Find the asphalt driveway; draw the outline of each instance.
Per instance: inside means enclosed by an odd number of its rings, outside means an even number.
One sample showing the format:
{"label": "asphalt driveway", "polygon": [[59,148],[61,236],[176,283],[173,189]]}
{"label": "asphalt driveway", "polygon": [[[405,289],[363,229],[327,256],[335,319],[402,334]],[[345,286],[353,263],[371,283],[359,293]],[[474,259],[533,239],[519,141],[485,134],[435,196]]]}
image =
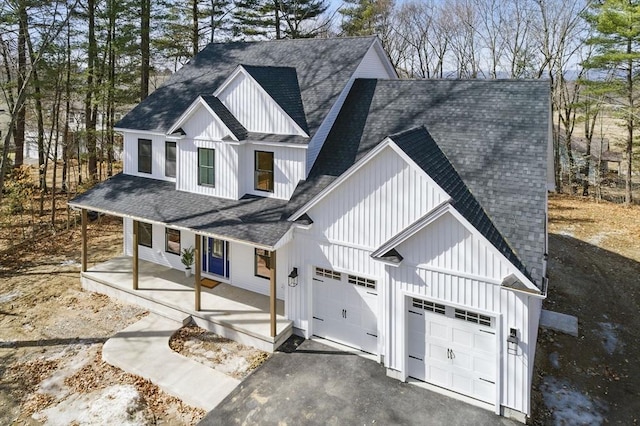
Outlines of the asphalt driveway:
{"label": "asphalt driveway", "polygon": [[521,425],[516,422],[497,416],[491,412],[388,377],[382,365],[353,354],[339,351],[318,342],[293,337],[263,365],[245,380],[234,391],[203,419],[200,425],[255,425],[354,425],[359,424],[404,425]]}

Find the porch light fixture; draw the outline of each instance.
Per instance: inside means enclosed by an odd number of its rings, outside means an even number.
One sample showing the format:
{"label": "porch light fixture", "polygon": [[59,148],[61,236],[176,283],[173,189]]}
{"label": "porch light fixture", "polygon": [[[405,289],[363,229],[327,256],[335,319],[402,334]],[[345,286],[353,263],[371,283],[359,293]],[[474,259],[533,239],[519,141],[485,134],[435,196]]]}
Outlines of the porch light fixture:
{"label": "porch light fixture", "polygon": [[288,285],[291,287],[296,287],[298,284],[298,271],[297,267],[293,267],[293,268],[288,276]]}

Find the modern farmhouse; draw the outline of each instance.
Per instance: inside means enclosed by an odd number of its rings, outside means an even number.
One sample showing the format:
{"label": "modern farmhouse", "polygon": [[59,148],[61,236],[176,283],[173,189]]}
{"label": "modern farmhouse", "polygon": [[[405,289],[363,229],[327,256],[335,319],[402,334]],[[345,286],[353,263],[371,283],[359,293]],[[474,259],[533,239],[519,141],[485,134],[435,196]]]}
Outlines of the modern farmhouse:
{"label": "modern farmhouse", "polygon": [[[85,230],[87,209],[123,218],[124,256],[87,268],[86,238],[83,234],[83,286],[111,295],[126,294],[150,309],[169,316],[175,311],[189,314],[199,325],[235,339],[272,351],[293,333],[309,338],[318,337],[371,354],[398,380],[419,382],[435,390],[481,405],[500,414],[522,418],[530,412],[530,393],[539,318],[546,289],[547,215],[546,211],[550,133],[550,90],[548,82],[505,80],[399,80],[377,37],[212,43],[119,122],[116,129],[124,135],[124,171],[72,200],[69,204],[83,212]],[[186,278],[180,255],[192,247],[196,256],[192,278]]]}

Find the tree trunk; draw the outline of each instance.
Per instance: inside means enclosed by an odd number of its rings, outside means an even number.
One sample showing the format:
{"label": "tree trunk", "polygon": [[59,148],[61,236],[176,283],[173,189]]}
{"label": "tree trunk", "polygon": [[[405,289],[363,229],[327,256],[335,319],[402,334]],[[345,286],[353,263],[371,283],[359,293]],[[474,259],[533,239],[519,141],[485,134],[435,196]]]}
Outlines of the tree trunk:
{"label": "tree trunk", "polygon": [[[633,59],[628,59],[627,80],[627,93],[629,105],[629,109],[627,121],[627,127],[628,131],[626,148],[627,164],[627,170],[625,182],[625,205],[629,206],[633,203],[632,184],[632,168],[633,146],[634,124],[634,96],[633,63]],[[627,44],[627,54],[631,56],[632,50],[632,40],[629,40]]]}
{"label": "tree trunk", "polygon": [[87,0],[88,18],[88,44],[87,67],[87,84],[85,102],[85,120],[86,140],[88,155],[88,172],[89,180],[93,182],[97,181],[97,162],[96,139],[96,130],[95,113],[96,109],[93,97],[95,90],[95,64],[97,56],[97,45],[95,35],[95,0]]}
{"label": "tree trunk", "polygon": [[[148,96],[149,88],[150,60],[150,12],[151,4],[150,0],[141,0],[141,75],[140,100],[144,100]],[[112,24],[110,28],[115,31],[115,14],[113,12],[110,17]],[[111,72],[112,66],[110,62],[110,70]],[[111,35],[115,35],[115,32]]]}
{"label": "tree trunk", "polygon": [[198,4],[198,0],[192,0],[192,42],[192,52],[194,57],[198,53],[199,49],[199,26],[198,19],[199,15]]}
{"label": "tree trunk", "polygon": [[[28,19],[26,7],[26,1],[22,0],[18,2],[18,16],[19,20],[18,39],[18,60],[17,87],[19,91],[24,89],[27,71],[27,57],[26,36],[28,29]],[[25,130],[26,116],[26,107],[24,103],[18,107],[17,114],[17,118],[13,129],[14,133],[15,156],[14,163],[14,167],[19,167],[23,165],[24,157]]]}

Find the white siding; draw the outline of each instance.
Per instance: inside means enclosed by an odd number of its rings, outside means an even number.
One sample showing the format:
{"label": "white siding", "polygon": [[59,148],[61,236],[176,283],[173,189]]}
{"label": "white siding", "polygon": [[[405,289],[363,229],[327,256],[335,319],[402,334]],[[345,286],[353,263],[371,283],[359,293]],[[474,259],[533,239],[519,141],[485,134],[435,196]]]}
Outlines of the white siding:
{"label": "white siding", "polygon": [[196,110],[182,127],[188,138],[196,140],[222,140],[229,132],[220,123],[216,116],[215,118],[204,106],[198,106]]}
{"label": "white siding", "polygon": [[[165,247],[165,227],[160,225],[153,225],[152,247],[139,246],[139,258],[151,262],[176,269],[185,270],[181,262],[180,257],[181,256],[166,252]],[[132,256],[133,252],[132,246],[133,220],[125,218],[123,221],[124,227],[123,232],[125,255]],[[195,245],[194,238],[194,234],[186,231],[181,231],[181,250],[188,247]]]}
{"label": "white siding", "polygon": [[244,127],[251,132],[267,133],[271,134],[304,135],[296,128],[295,123],[257,83],[243,72],[240,72],[218,96],[221,101]]}
{"label": "white siding", "polygon": [[389,71],[385,64],[391,65],[381,48],[376,48],[376,42],[369,49],[356,69],[353,75],[347,83],[316,133],[310,142],[306,160],[306,170],[310,171],[325,141],[350,90],[353,83],[356,78],[373,78],[390,79],[397,78],[396,74]]}
{"label": "white siding", "polygon": [[390,147],[387,147],[312,208],[309,213],[314,222],[313,228],[331,241],[347,243],[374,250],[446,199],[446,193],[426,177],[424,173],[413,168]]}
{"label": "white siding", "polygon": [[[241,288],[268,296],[270,289],[270,280],[255,275],[255,247],[244,244],[230,242],[229,256],[230,262],[230,275],[229,279],[231,284]],[[276,255],[276,269],[277,277],[276,281],[277,297],[281,299],[284,298],[284,290],[287,285],[288,265],[286,250],[279,250]]]}
{"label": "white siding", "polygon": [[[165,142],[169,140],[175,140],[162,135],[145,133],[123,132],[123,171],[125,174],[138,176],[168,181],[175,181],[175,178],[169,178],[165,176]],[[138,139],[146,139],[152,141],[152,174],[138,172]]]}
{"label": "white siding", "polygon": [[[238,180],[238,150],[239,146],[224,142],[185,139],[178,142],[177,189],[190,192],[231,199],[238,199],[239,195]],[[215,149],[215,187],[198,185],[198,148],[210,148]]]}
{"label": "white siding", "polygon": [[[244,159],[241,170],[242,182],[244,190],[243,193],[289,200],[300,180],[305,180],[305,162],[306,150],[302,148],[283,147],[254,144],[247,144],[242,147],[244,154]],[[255,151],[274,152],[274,193],[255,190],[254,176],[255,166]]]}
{"label": "white siding", "polygon": [[[530,296],[502,288],[498,283],[507,275],[513,271],[513,267],[498,257],[496,249],[473,236],[451,214],[446,214],[396,248],[405,258],[399,268],[386,267],[390,291],[390,307],[394,313],[390,318],[389,341],[386,363],[388,367],[406,374],[405,329],[406,296],[434,300],[440,303],[463,306],[496,316],[498,337],[501,347],[501,399],[500,404],[525,413],[529,412],[530,371],[533,364],[532,354],[536,336],[531,334],[529,321],[536,319],[529,311]],[[517,328],[520,340],[520,344],[517,353],[509,352],[505,341],[510,328]]]}

